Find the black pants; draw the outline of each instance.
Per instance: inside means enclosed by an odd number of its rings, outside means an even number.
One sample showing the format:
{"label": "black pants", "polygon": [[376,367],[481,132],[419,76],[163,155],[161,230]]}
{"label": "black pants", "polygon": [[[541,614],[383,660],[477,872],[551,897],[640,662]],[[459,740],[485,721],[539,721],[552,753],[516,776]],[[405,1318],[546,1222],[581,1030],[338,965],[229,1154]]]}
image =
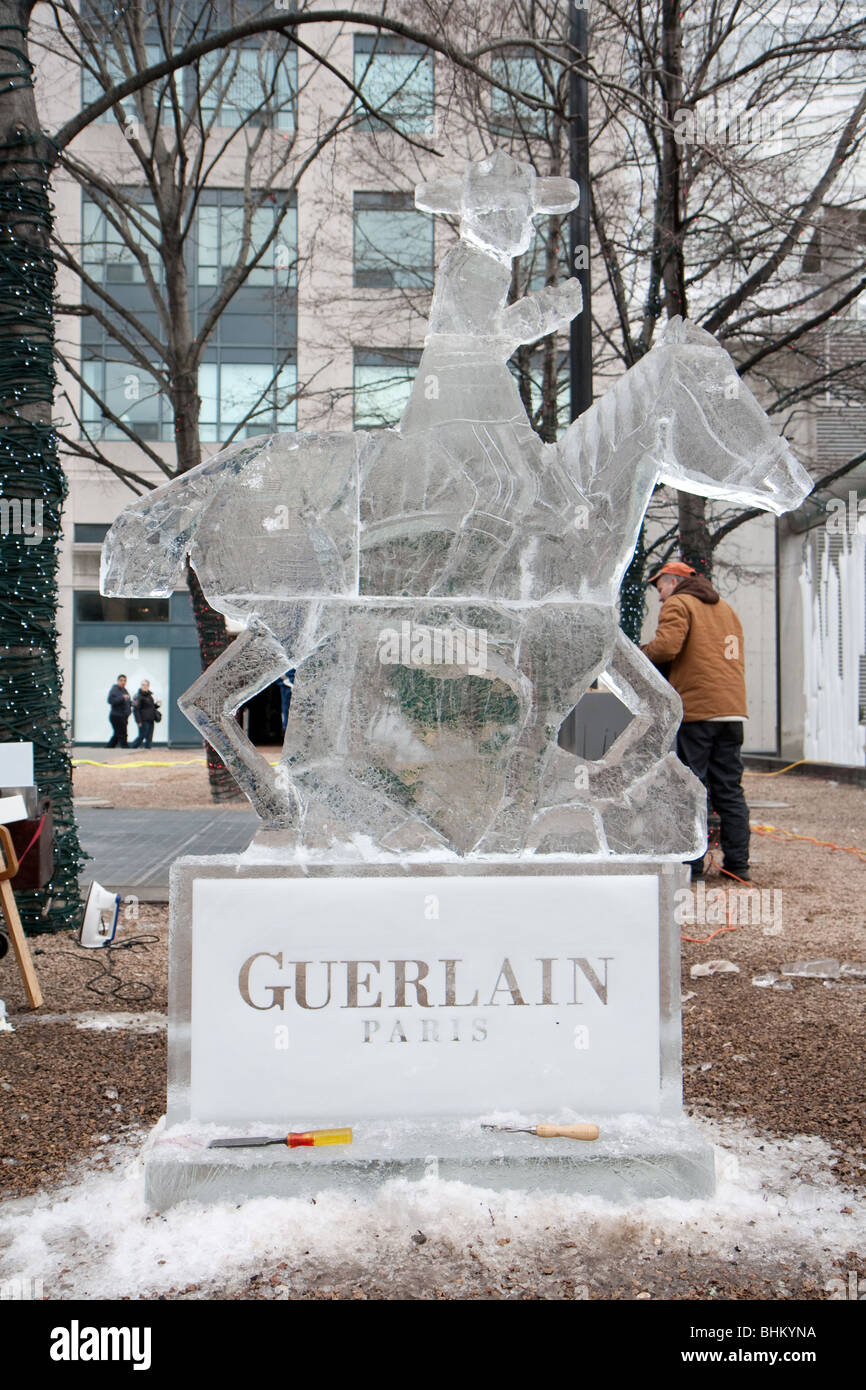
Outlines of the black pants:
{"label": "black pants", "polygon": [[151,748],[154,729],[154,721],[143,721],[139,726],[139,733],[137,738],[131,746],[135,748],[142,746],[147,748]]}
{"label": "black pants", "polygon": [[127,730],[128,716],[122,716],[110,715],[109,717],[113,732],[112,738],[105,747],[112,748],[118,745],[123,748],[128,748],[127,735]]}
{"label": "black pants", "polygon": [[741,721],[695,721],[682,724],[678,733],[677,754],[706,787],[714,811],[719,815],[721,823],[721,842],[724,858],[724,867],[734,872],[749,867],[749,814],[741,784],[743,767],[740,750],[743,742],[743,725]]}

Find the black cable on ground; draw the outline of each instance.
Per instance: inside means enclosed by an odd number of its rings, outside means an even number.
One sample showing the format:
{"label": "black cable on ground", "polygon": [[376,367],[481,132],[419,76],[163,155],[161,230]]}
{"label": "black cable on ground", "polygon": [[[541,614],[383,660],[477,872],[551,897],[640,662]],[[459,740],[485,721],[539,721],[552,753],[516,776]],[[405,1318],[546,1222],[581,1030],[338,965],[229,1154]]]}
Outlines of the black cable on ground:
{"label": "black cable on ground", "polygon": [[[56,954],[69,956],[81,963],[87,963],[99,967],[94,975],[84,983],[86,988],[101,998],[109,998],[128,1003],[142,1003],[153,997],[153,989],[142,981],[123,981],[113,970],[112,953],[140,949],[147,950],[148,946],[158,942],[160,938],[158,934],[154,933],[125,938],[118,942],[110,943],[97,949],[80,947],[78,952],[63,951]],[[106,987],[110,981],[111,987]]]}

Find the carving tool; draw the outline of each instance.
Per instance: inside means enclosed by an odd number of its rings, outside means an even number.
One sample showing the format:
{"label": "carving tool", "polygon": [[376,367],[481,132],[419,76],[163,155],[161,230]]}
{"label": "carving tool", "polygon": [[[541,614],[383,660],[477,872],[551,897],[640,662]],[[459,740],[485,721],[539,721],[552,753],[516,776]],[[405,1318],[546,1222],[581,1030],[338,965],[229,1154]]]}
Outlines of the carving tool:
{"label": "carving tool", "polygon": [[532,1134],[538,1137],[546,1138],[561,1137],[588,1141],[597,1139],[599,1135],[598,1125],[588,1123],[569,1125],[539,1124],[533,1127],[522,1128],[491,1124],[481,1124],[483,1129]]}
{"label": "carving tool", "polygon": [[213,1140],[208,1143],[208,1148],[230,1147],[254,1147],[279,1144],[291,1148],[346,1144],[352,1144],[354,1131],[350,1128],[305,1131],[307,1132],[291,1132],[286,1136],[277,1137],[257,1136]]}

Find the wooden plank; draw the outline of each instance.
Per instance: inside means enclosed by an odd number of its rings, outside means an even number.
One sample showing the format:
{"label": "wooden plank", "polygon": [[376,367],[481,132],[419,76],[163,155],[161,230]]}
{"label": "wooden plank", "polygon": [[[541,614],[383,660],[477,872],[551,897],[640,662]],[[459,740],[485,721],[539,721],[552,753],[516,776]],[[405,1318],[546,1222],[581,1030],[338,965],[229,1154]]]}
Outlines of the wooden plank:
{"label": "wooden plank", "polygon": [[36,1010],[44,1001],[35,971],[11,886],[9,880],[18,872],[18,862],[9,832],[5,825],[0,825],[0,855],[2,859],[0,870],[0,906],[18,962],[31,1008]]}

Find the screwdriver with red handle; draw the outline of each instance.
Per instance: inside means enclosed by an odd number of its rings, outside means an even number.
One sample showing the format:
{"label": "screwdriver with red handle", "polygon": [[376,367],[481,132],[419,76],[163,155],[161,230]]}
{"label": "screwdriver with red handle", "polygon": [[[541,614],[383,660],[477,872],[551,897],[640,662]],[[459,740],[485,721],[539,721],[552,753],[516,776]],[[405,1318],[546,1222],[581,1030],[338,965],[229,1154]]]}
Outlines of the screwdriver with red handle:
{"label": "screwdriver with red handle", "polygon": [[239,1138],[217,1139],[210,1141],[208,1148],[229,1147],[254,1147],[279,1144],[291,1148],[346,1144],[351,1144],[353,1140],[352,1128],[315,1130],[300,1132],[291,1132],[285,1136],[272,1137],[268,1136],[252,1136]]}

